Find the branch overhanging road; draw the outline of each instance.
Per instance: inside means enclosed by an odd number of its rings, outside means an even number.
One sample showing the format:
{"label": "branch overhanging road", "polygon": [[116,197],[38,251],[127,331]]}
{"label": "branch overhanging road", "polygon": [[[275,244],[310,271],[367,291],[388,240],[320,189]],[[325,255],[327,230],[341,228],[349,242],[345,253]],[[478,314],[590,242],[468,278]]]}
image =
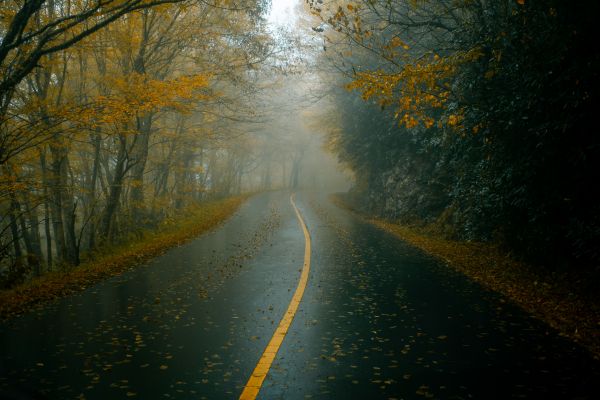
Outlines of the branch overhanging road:
{"label": "branch overhanging road", "polygon": [[[390,235],[360,221],[329,203],[324,195],[299,193],[295,199],[298,215],[286,192],[273,192],[254,196],[223,226],[136,269],[106,281],[45,308],[0,324],[0,398],[97,399],[238,399],[249,386],[257,389],[245,394],[260,399],[382,399],[599,398],[600,365],[585,352],[507,302]],[[290,324],[257,387],[251,380],[283,321]],[[291,318],[289,312],[305,274],[305,286]],[[308,246],[310,270],[305,269]]]}

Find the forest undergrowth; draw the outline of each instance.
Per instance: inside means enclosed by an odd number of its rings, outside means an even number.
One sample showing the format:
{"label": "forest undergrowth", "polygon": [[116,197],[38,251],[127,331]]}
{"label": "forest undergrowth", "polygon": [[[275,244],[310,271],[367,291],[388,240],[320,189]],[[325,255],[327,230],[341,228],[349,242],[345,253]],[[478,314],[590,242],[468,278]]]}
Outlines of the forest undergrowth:
{"label": "forest undergrowth", "polygon": [[248,196],[242,195],[190,205],[178,218],[164,220],[157,229],[144,231],[135,238],[113,247],[105,247],[87,255],[82,264],[76,267],[66,267],[50,272],[7,290],[0,291],[0,319],[7,319],[46,304],[51,301],[82,290],[104,279],[121,274],[126,271],[136,267],[174,247],[182,244],[216,227],[236,212]]}

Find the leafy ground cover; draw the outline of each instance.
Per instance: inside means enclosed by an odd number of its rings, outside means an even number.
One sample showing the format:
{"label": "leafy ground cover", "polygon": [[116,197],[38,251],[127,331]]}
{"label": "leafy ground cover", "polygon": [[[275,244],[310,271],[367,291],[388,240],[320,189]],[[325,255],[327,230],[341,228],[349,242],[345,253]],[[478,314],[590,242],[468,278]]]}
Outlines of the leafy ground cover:
{"label": "leafy ground cover", "polygon": [[362,219],[394,235],[442,261],[449,266],[489,289],[500,293],[535,317],[540,319],[559,332],[561,336],[567,337],[588,349],[596,359],[600,359],[600,300],[595,292],[581,289],[588,287],[588,282],[594,278],[578,271],[548,273],[547,271],[519,261],[496,245],[489,243],[463,242],[446,239],[423,228],[402,225],[360,213],[340,196],[334,196],[333,201]]}
{"label": "leafy ground cover", "polygon": [[105,248],[100,252],[90,255],[87,260],[79,266],[68,270],[51,272],[6,291],[0,292],[0,319],[6,319],[24,312],[53,300],[84,289],[106,278],[117,275],[161,254],[170,248],[177,246],[194,238],[214,228],[236,212],[247,196],[238,196],[194,205],[187,209],[180,218],[166,220],[157,230],[145,232],[140,238],[121,245],[110,248]]}

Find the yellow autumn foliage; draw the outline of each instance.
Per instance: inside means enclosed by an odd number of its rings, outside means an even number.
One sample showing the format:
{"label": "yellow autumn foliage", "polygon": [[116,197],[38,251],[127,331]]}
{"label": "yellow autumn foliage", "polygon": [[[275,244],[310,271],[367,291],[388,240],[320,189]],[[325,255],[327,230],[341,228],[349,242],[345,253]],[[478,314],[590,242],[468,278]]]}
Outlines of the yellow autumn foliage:
{"label": "yellow autumn foliage", "polygon": [[[436,123],[432,115],[435,110],[445,109],[450,96],[450,83],[460,65],[475,60],[482,55],[479,49],[472,50],[445,57],[441,57],[435,54],[422,58],[416,62],[404,64],[398,72],[387,72],[380,69],[372,71],[367,70],[355,73],[354,80],[345,87],[349,90],[358,90],[365,101],[374,100],[382,107],[395,106],[395,117],[401,125],[409,129],[421,125],[429,129]],[[458,126],[461,120],[458,114],[439,122],[446,123],[450,126]],[[398,37],[389,44],[394,47],[405,45]]]}
{"label": "yellow autumn foliage", "polygon": [[66,117],[76,122],[88,124],[93,127],[105,124],[125,124],[135,117],[147,113],[165,110],[176,111],[182,113],[190,113],[198,102],[208,99],[210,95],[206,92],[210,82],[210,74],[199,74],[179,77],[167,80],[149,79],[147,75],[133,73],[128,75],[116,77],[110,80],[109,84],[112,89],[111,95],[98,95],[88,104],[82,110],[73,108],[66,112]]}

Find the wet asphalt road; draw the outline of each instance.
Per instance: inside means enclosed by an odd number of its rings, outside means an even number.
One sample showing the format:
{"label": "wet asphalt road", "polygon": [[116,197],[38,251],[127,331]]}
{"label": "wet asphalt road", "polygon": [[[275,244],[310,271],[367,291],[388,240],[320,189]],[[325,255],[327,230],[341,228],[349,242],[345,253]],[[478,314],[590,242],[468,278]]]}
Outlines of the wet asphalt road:
{"label": "wet asphalt road", "polygon": [[[260,399],[495,399],[518,398],[600,399],[600,363],[591,359],[587,353],[515,307],[406,244],[333,206],[323,194],[299,193],[296,200],[312,237],[311,272],[304,298],[260,392]],[[254,196],[223,226],[142,266],[28,315],[0,324],[0,398],[29,399],[237,399],[288,305],[297,284],[303,260],[304,238],[289,201],[289,193],[275,192]]]}

